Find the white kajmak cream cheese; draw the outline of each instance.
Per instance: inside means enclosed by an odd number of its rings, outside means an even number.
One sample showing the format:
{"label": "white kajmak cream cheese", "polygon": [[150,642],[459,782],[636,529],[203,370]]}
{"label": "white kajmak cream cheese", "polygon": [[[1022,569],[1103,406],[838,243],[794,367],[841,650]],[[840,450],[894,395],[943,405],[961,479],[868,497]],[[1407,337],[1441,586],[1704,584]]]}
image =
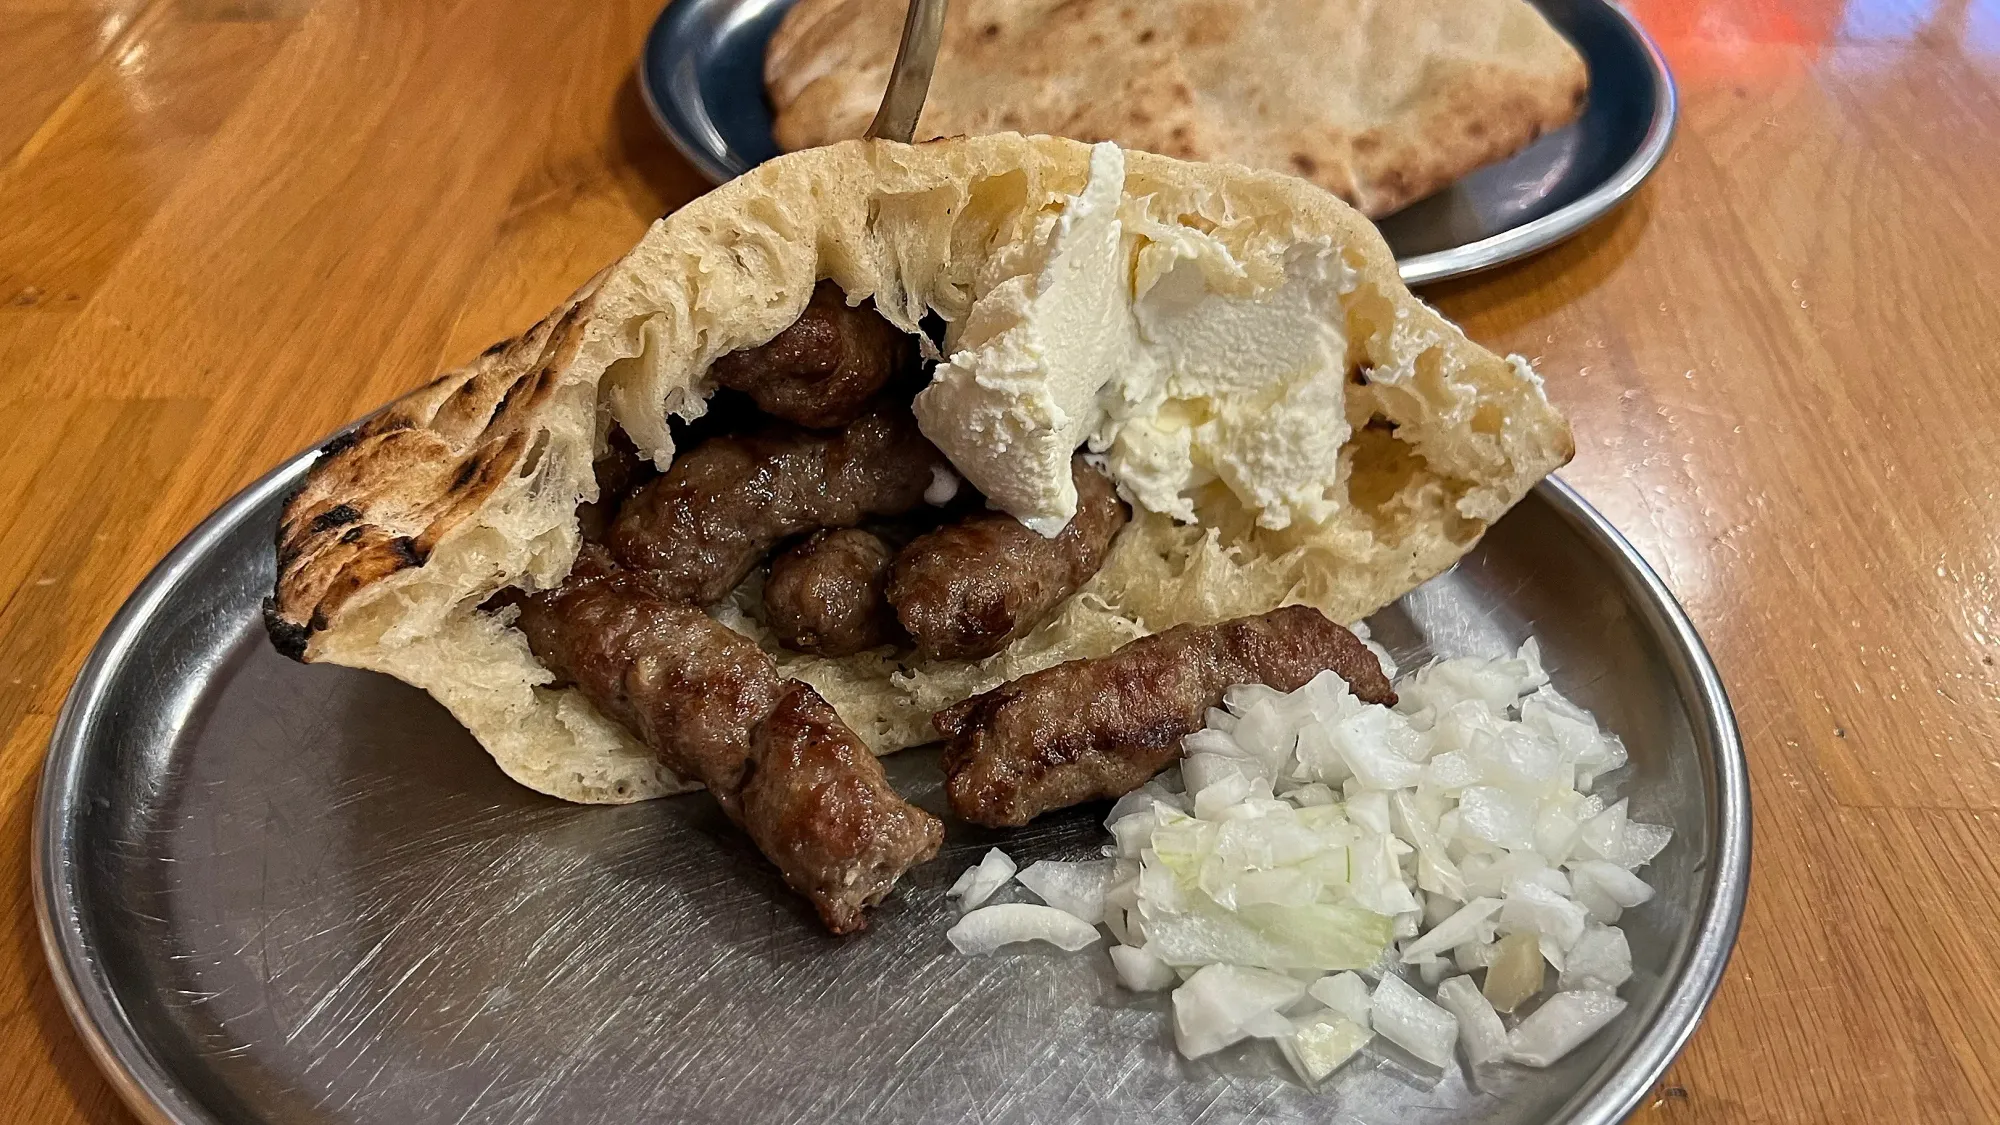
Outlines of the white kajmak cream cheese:
{"label": "white kajmak cream cheese", "polygon": [[1093,146],[1088,184],[1067,206],[1013,276],[1007,277],[978,298],[947,344],[950,354],[913,405],[920,429],[992,503],[1044,536],[1055,537],[1076,513],[1077,497],[1070,469],[1071,457],[1102,421],[1097,395],[1111,376],[1144,361],[1138,350],[1129,280],[1130,258],[1118,213],[1123,199],[1124,155],[1109,143]]}
{"label": "white kajmak cream cheese", "polygon": [[[1155,362],[1132,368],[1119,400],[1157,406],[1120,418],[1116,402],[1098,443],[1108,445],[1108,466],[1138,502],[1150,509],[1192,521],[1191,492],[1212,480],[1220,480],[1267,528],[1282,529],[1297,519],[1321,523],[1337,510],[1334,467],[1351,431],[1345,415],[1346,349],[1341,296],[1356,284],[1355,274],[1330,246],[1306,244],[1287,253],[1284,282],[1255,296],[1234,296],[1210,286],[1217,265],[1208,254],[1177,260],[1133,305],[1141,339]],[[1128,379],[1153,379],[1152,386],[1134,387]]]}
{"label": "white kajmak cream cheese", "polygon": [[1194,521],[1193,492],[1218,480],[1269,529],[1329,519],[1339,506],[1338,451],[1351,435],[1345,412],[1346,345],[1342,299],[1357,277],[1328,242],[1302,243],[1285,254],[1283,281],[1257,292],[1242,266],[1219,240],[1191,227],[1161,223],[1124,204],[1124,154],[1109,143],[1093,146],[1088,181],[1027,251],[1002,264],[947,343],[949,355],[914,404],[920,427],[991,503],[1047,537],[1057,535],[1075,513],[1077,500],[1069,466],[1072,453],[1087,441],[1129,500],[1184,521]]}

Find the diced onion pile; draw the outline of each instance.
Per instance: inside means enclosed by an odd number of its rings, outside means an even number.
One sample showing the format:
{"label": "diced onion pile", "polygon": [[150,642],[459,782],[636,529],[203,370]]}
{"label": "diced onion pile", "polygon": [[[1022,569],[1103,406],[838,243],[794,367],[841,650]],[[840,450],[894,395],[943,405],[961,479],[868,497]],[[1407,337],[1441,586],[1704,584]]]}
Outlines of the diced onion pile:
{"label": "diced onion pile", "polygon": [[[1116,802],[1106,823],[1114,839],[1101,861],[1035,863],[1022,870],[996,848],[952,888],[965,913],[947,936],[962,953],[986,953],[1012,942],[1043,940],[1075,952],[1108,931],[1117,979],[1138,992],[1172,988],[1176,1044],[1191,1059],[1251,1038],[1270,1039],[1308,1083],[1327,1077],[1378,1034],[1420,1061],[1445,1068],[1461,1045],[1469,1063],[1552,1064],[1615,1019],[1625,1006],[1616,991],[1633,973],[1620,913],[1652,898],[1652,888],[1635,873],[1668,845],[1670,829],[1629,820],[1626,802],[1592,796],[1598,778],[1626,763],[1621,741],[1551,687],[1532,639],[1513,658],[1441,660],[1399,680],[1395,708],[1361,703],[1331,671],[1289,694],[1258,685],[1233,687],[1202,730],[1185,739],[1182,765]],[[1011,902],[980,906],[1014,880],[1047,905]]]}

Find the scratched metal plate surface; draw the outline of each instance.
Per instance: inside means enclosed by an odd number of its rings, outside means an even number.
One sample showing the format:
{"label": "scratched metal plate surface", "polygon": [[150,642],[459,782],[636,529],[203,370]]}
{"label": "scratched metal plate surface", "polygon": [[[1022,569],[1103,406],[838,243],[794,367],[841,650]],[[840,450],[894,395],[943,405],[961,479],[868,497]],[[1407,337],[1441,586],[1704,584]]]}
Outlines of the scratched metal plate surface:
{"label": "scratched metal plate surface", "polygon": [[[1634,763],[1618,781],[1640,818],[1672,824],[1678,836],[1650,873],[1662,895],[1626,917],[1638,968],[1621,1021],[1554,1070],[1434,1071],[1380,1042],[1317,1092],[1292,1081],[1272,1050],[1243,1047],[1191,1064],[1173,1053],[1164,997],[1121,992],[1101,950],[963,959],[947,946],[945,886],[989,845],[1003,844],[1022,862],[1096,854],[1101,806],[1055,815],[1013,834],[952,826],[942,857],[914,871],[863,937],[832,940],[703,794],[623,807],[571,807],[512,785],[444,711],[420,692],[378,675],[287,662],[268,647],[258,622],[276,505],[302,460],[246,493],[196,533],[133,598],[86,667],[54,741],[38,829],[38,897],[57,975],[88,1042],[141,1115],[156,1122],[412,1123],[1290,1121],[1339,1122],[1609,1122],[1642,1093],[1691,1030],[1725,961],[1740,908],[1748,838],[1740,750],[1706,656],[1628,548],[1560,486],[1544,485],[1462,564],[1375,618],[1376,632],[1406,664],[1431,654],[1497,654],[1535,631],[1558,683],[1626,737]],[[916,750],[890,760],[898,788],[941,813],[934,753]]]}

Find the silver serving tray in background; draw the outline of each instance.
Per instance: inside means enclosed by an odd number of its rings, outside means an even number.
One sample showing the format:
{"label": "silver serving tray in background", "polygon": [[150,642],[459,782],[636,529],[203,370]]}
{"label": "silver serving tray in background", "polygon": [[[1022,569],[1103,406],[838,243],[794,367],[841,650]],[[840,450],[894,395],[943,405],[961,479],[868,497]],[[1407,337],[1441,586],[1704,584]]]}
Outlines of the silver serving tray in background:
{"label": "silver serving tray in background", "polygon": [[[1173,1052],[1165,995],[1137,996],[1117,988],[1102,951],[961,958],[945,943],[947,885],[988,847],[1000,843],[1022,862],[1096,855],[1103,805],[1070,810],[1009,833],[951,824],[943,854],[910,874],[864,936],[833,940],[703,793],[620,807],[569,806],[512,784],[447,713],[422,693],[383,676],[285,660],[266,642],[258,612],[272,581],[275,515],[311,461],[302,455],[229,502],[166,557],[115,617],[81,671],[53,735],[35,827],[36,900],[54,977],[89,1047],[136,1113],[151,1123],[584,1123],[1297,1121],[1613,1123],[1638,1102],[1691,1033],[1723,972],[1745,899],[1750,832],[1745,764],[1723,688],[1689,622],[1631,546],[1560,481],[1543,483],[1461,563],[1370,621],[1405,666],[1435,654],[1501,654],[1534,632],[1558,685],[1626,738],[1632,764],[1613,779],[1639,819],[1670,824],[1677,836],[1648,873],[1660,895],[1625,918],[1637,966],[1626,1015],[1556,1068],[1436,1072],[1377,1042],[1316,1092],[1293,1081],[1274,1051],[1240,1048],[1191,1064]],[[934,750],[912,750],[887,760],[899,789],[942,813]]]}
{"label": "silver serving tray in background", "polygon": [[[1650,175],[1667,150],[1677,115],[1675,85],[1662,55],[1633,17],[1609,0],[1532,0],[1583,54],[1590,73],[1590,99],[1579,121],[1545,136],[1508,160],[1476,170],[1439,192],[1379,221],[1378,226],[1396,255],[1404,282],[1413,285],[1466,275],[1524,258],[1569,237],[1611,211]],[[671,0],[651,31],[638,64],[638,84],[661,130],[701,173],[719,184],[778,154],[761,77],[765,44],[794,0]]]}

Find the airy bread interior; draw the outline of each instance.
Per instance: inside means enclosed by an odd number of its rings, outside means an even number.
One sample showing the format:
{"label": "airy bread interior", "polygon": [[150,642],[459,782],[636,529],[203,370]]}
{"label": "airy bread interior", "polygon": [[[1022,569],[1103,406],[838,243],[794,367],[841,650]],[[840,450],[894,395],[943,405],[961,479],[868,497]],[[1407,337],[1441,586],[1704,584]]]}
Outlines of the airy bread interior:
{"label": "airy bread interior", "polygon": [[[562,580],[580,547],[576,506],[595,497],[592,463],[615,423],[662,468],[674,457],[669,415],[691,420],[705,411],[707,366],[721,354],[767,341],[798,317],[822,277],[913,333],[929,313],[953,322],[969,308],[983,263],[1029,236],[1041,217],[1085,186],[1089,148],[1067,140],[1006,134],[927,143],[850,142],[777,158],[657,222],[635,248],[529,333],[399,401],[330,447],[287,508],[279,538],[279,585],[268,615],[274,640],[307,659],[378,670],[423,688],[449,708],[515,780],[570,801],[642,800],[687,786],[575,691],[555,688],[508,617],[480,607],[502,587],[546,588]],[[1105,568],[1052,619],[999,655],[981,662],[922,662],[885,650],[832,660],[782,651],[756,620],[754,588],[716,612],[766,645],[784,674],[811,682],[879,754],[929,740],[932,711],[1030,670],[1107,651],[1148,632],[1304,602],[1343,622],[1360,619],[1451,564],[1515,501],[1572,453],[1570,434],[1528,366],[1481,349],[1405,289],[1386,245],[1364,218],[1322,190],[1290,177],[1129,153],[1125,206],[1209,232],[1245,264],[1250,288],[1277,283],[1285,250],[1305,241],[1333,246],[1359,276],[1340,308],[1349,340],[1351,441],[1326,453],[1327,484],[1344,498],[1328,522],[1263,530],[1219,487],[1197,499],[1198,525],[1142,512],[1120,537]]]}

